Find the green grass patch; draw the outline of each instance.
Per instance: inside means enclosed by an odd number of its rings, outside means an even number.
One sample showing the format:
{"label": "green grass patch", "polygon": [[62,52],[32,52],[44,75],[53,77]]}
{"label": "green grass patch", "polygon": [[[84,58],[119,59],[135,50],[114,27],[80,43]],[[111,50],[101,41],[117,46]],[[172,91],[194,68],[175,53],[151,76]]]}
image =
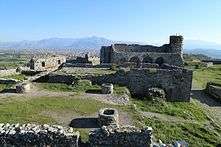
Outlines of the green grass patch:
{"label": "green grass patch", "polygon": [[14,84],[0,84],[0,91],[1,91],[5,89],[11,88]]}
{"label": "green grass patch", "polygon": [[185,119],[201,121],[204,121],[208,119],[203,109],[196,101],[186,102],[171,102],[157,101],[139,100],[134,100],[134,102],[137,106],[137,108],[143,111],[155,112],[158,113],[181,117]]}
{"label": "green grass patch", "polygon": [[194,70],[193,75],[193,87],[200,88],[205,88],[208,81],[209,82],[213,82],[221,84],[221,65],[214,65],[213,67],[205,68]]}
{"label": "green grass patch", "polygon": [[220,130],[219,130],[212,128],[207,128],[202,124],[181,123],[173,123],[169,122],[161,121],[157,119],[150,118],[146,118],[144,119],[145,125],[150,126],[153,128],[154,132],[154,136],[159,139],[160,139],[164,142],[168,143],[172,143],[173,141],[182,140],[186,141],[190,146],[214,146],[221,142],[220,137]]}
{"label": "green grass patch", "polygon": [[39,88],[43,90],[53,91],[57,92],[55,91],[71,92],[75,92],[79,93],[82,92],[86,92],[88,90],[93,90],[100,89],[100,86],[96,85],[91,85],[90,81],[86,80],[79,80],[79,82],[73,85],[69,85],[61,83],[38,83],[36,84]]}
{"label": "green grass patch", "polygon": [[25,80],[26,76],[25,78],[25,75],[21,74],[13,74],[15,75],[3,76],[0,78],[11,79],[15,79],[21,81]]}
{"label": "green grass patch", "polygon": [[17,123],[29,123],[33,122],[38,123],[47,123],[52,124],[56,122],[51,117],[42,115],[41,112],[45,111],[54,112],[65,111],[63,110],[69,111],[74,113],[72,114],[78,114],[79,116],[84,115],[90,115],[95,113],[101,108],[106,106],[108,104],[104,104],[100,102],[90,99],[79,99],[76,97],[69,98],[53,97],[39,97],[35,98],[28,98],[24,100],[25,99],[16,99],[5,101],[0,101],[0,121],[2,122]]}

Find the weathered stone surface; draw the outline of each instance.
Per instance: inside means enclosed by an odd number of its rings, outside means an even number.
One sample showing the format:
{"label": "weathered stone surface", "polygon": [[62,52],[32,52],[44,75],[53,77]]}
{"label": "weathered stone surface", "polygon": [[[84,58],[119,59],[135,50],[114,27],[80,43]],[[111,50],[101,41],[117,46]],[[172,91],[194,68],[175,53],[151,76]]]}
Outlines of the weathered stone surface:
{"label": "weathered stone surface", "polygon": [[153,88],[149,88],[148,91],[148,97],[153,98],[153,99],[156,98],[165,99],[166,96],[164,90],[160,88],[154,87]]}
{"label": "weathered stone surface", "polygon": [[7,124],[0,124],[0,146],[19,146],[17,147],[26,146],[32,147],[37,146],[60,146],[77,147],[78,145],[79,136],[79,132],[73,132],[73,129],[69,128],[63,128],[62,126],[54,125],[49,125],[45,124],[45,125],[25,124],[22,125],[18,124],[11,124],[5,123]]}
{"label": "weathered stone surface", "polygon": [[127,86],[132,96],[137,97],[141,97],[148,96],[148,89],[154,87],[159,87],[163,89],[165,91],[166,95],[166,99],[169,101],[190,101],[190,95],[192,84],[192,72],[193,71],[174,66],[164,65],[163,66],[161,66],[165,68],[137,68],[114,73],[114,74],[105,75],[88,77],[87,79],[91,80],[92,82],[97,84],[110,83]]}
{"label": "weathered stone surface", "polygon": [[44,55],[36,57],[32,58],[29,62],[29,65],[31,70],[40,71],[50,70],[59,68],[62,64],[66,62],[66,58],[65,56],[57,55]]}
{"label": "weathered stone surface", "polygon": [[19,93],[24,93],[29,92],[31,87],[30,84],[31,83],[19,83],[21,84],[16,85],[16,92]]}
{"label": "weathered stone surface", "polygon": [[152,145],[152,128],[149,127],[144,129],[139,129],[135,127],[131,126],[115,127],[117,126],[104,126],[101,128],[97,129],[90,132],[89,137],[89,141],[91,146],[113,146],[132,147],[147,147]]}
{"label": "weathered stone surface", "polygon": [[183,66],[182,49],[183,36],[170,36],[170,43],[159,47],[150,45],[143,45],[133,44],[129,45],[125,44],[114,44],[110,46],[103,46],[101,49],[100,56],[100,60],[101,64],[104,63],[113,63],[119,65],[129,62],[138,64],[137,65],[137,67],[139,67],[141,63],[156,63],[160,65],[163,63],[167,63],[171,65],[182,66]]}
{"label": "weathered stone surface", "polygon": [[103,94],[113,94],[113,84],[109,83],[105,83],[101,85],[102,90],[101,88],[102,95]]}
{"label": "weathered stone surface", "polygon": [[98,122],[100,126],[105,126],[114,125],[118,126],[118,116],[119,118],[118,113],[119,112],[115,109],[111,108],[103,108],[105,109],[101,109],[99,112],[98,117]]}
{"label": "weathered stone surface", "polygon": [[209,82],[209,84],[208,82],[205,90],[206,92],[207,93],[216,99],[221,101],[221,84],[220,84]]}

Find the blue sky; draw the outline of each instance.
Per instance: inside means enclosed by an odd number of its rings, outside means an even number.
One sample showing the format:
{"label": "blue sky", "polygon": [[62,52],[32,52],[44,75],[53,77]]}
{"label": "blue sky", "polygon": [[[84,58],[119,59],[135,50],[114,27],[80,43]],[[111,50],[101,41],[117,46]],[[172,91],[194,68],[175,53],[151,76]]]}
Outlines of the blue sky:
{"label": "blue sky", "polygon": [[60,37],[75,38],[93,36],[98,36],[108,38],[114,40],[120,40],[150,42],[163,42],[167,41],[169,35],[178,33],[184,35],[185,39],[193,39],[211,41],[221,43],[221,0],[0,0],[0,41],[36,40],[53,37]]}

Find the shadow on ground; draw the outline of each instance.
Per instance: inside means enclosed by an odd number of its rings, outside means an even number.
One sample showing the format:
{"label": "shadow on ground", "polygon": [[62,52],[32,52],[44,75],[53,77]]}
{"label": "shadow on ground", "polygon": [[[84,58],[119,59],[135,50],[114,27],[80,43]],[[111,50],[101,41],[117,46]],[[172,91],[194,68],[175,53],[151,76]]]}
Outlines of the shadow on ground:
{"label": "shadow on ground", "polygon": [[99,128],[99,127],[98,123],[97,118],[90,117],[88,118],[76,118],[72,120],[69,126],[75,128]]}
{"label": "shadow on ground", "polygon": [[213,98],[209,96],[202,90],[192,90],[192,96],[190,96],[194,99],[197,99],[198,100],[202,103],[207,104],[207,105],[212,107],[221,106],[221,102],[220,102],[217,100],[216,100]]}
{"label": "shadow on ground", "polygon": [[86,93],[99,94],[101,94],[101,90],[99,89],[90,89],[86,91]]}
{"label": "shadow on ground", "polygon": [[1,91],[0,92],[1,93],[17,93],[16,90],[17,89],[11,89],[13,88],[9,89],[5,89]]}

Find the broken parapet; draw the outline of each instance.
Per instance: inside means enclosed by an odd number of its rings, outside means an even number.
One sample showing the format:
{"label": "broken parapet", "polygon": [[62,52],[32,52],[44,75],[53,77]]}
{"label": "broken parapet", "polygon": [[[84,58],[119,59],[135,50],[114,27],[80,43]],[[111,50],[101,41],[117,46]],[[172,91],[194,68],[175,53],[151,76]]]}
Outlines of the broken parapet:
{"label": "broken parapet", "polygon": [[139,129],[135,127],[131,126],[124,126],[120,127],[112,126],[103,126],[102,128],[96,129],[90,132],[89,137],[89,141],[91,146],[118,146],[127,147],[129,146],[134,147],[132,146],[141,147],[148,147],[152,145],[152,128],[149,127],[144,129]]}
{"label": "broken parapet", "polygon": [[78,147],[79,133],[80,132],[74,132],[72,128],[67,129],[57,125],[49,125],[45,124],[45,125],[25,124],[22,125],[18,124],[10,124],[6,123],[8,124],[0,124],[0,146],[30,146],[28,147],[37,146],[61,146]]}

